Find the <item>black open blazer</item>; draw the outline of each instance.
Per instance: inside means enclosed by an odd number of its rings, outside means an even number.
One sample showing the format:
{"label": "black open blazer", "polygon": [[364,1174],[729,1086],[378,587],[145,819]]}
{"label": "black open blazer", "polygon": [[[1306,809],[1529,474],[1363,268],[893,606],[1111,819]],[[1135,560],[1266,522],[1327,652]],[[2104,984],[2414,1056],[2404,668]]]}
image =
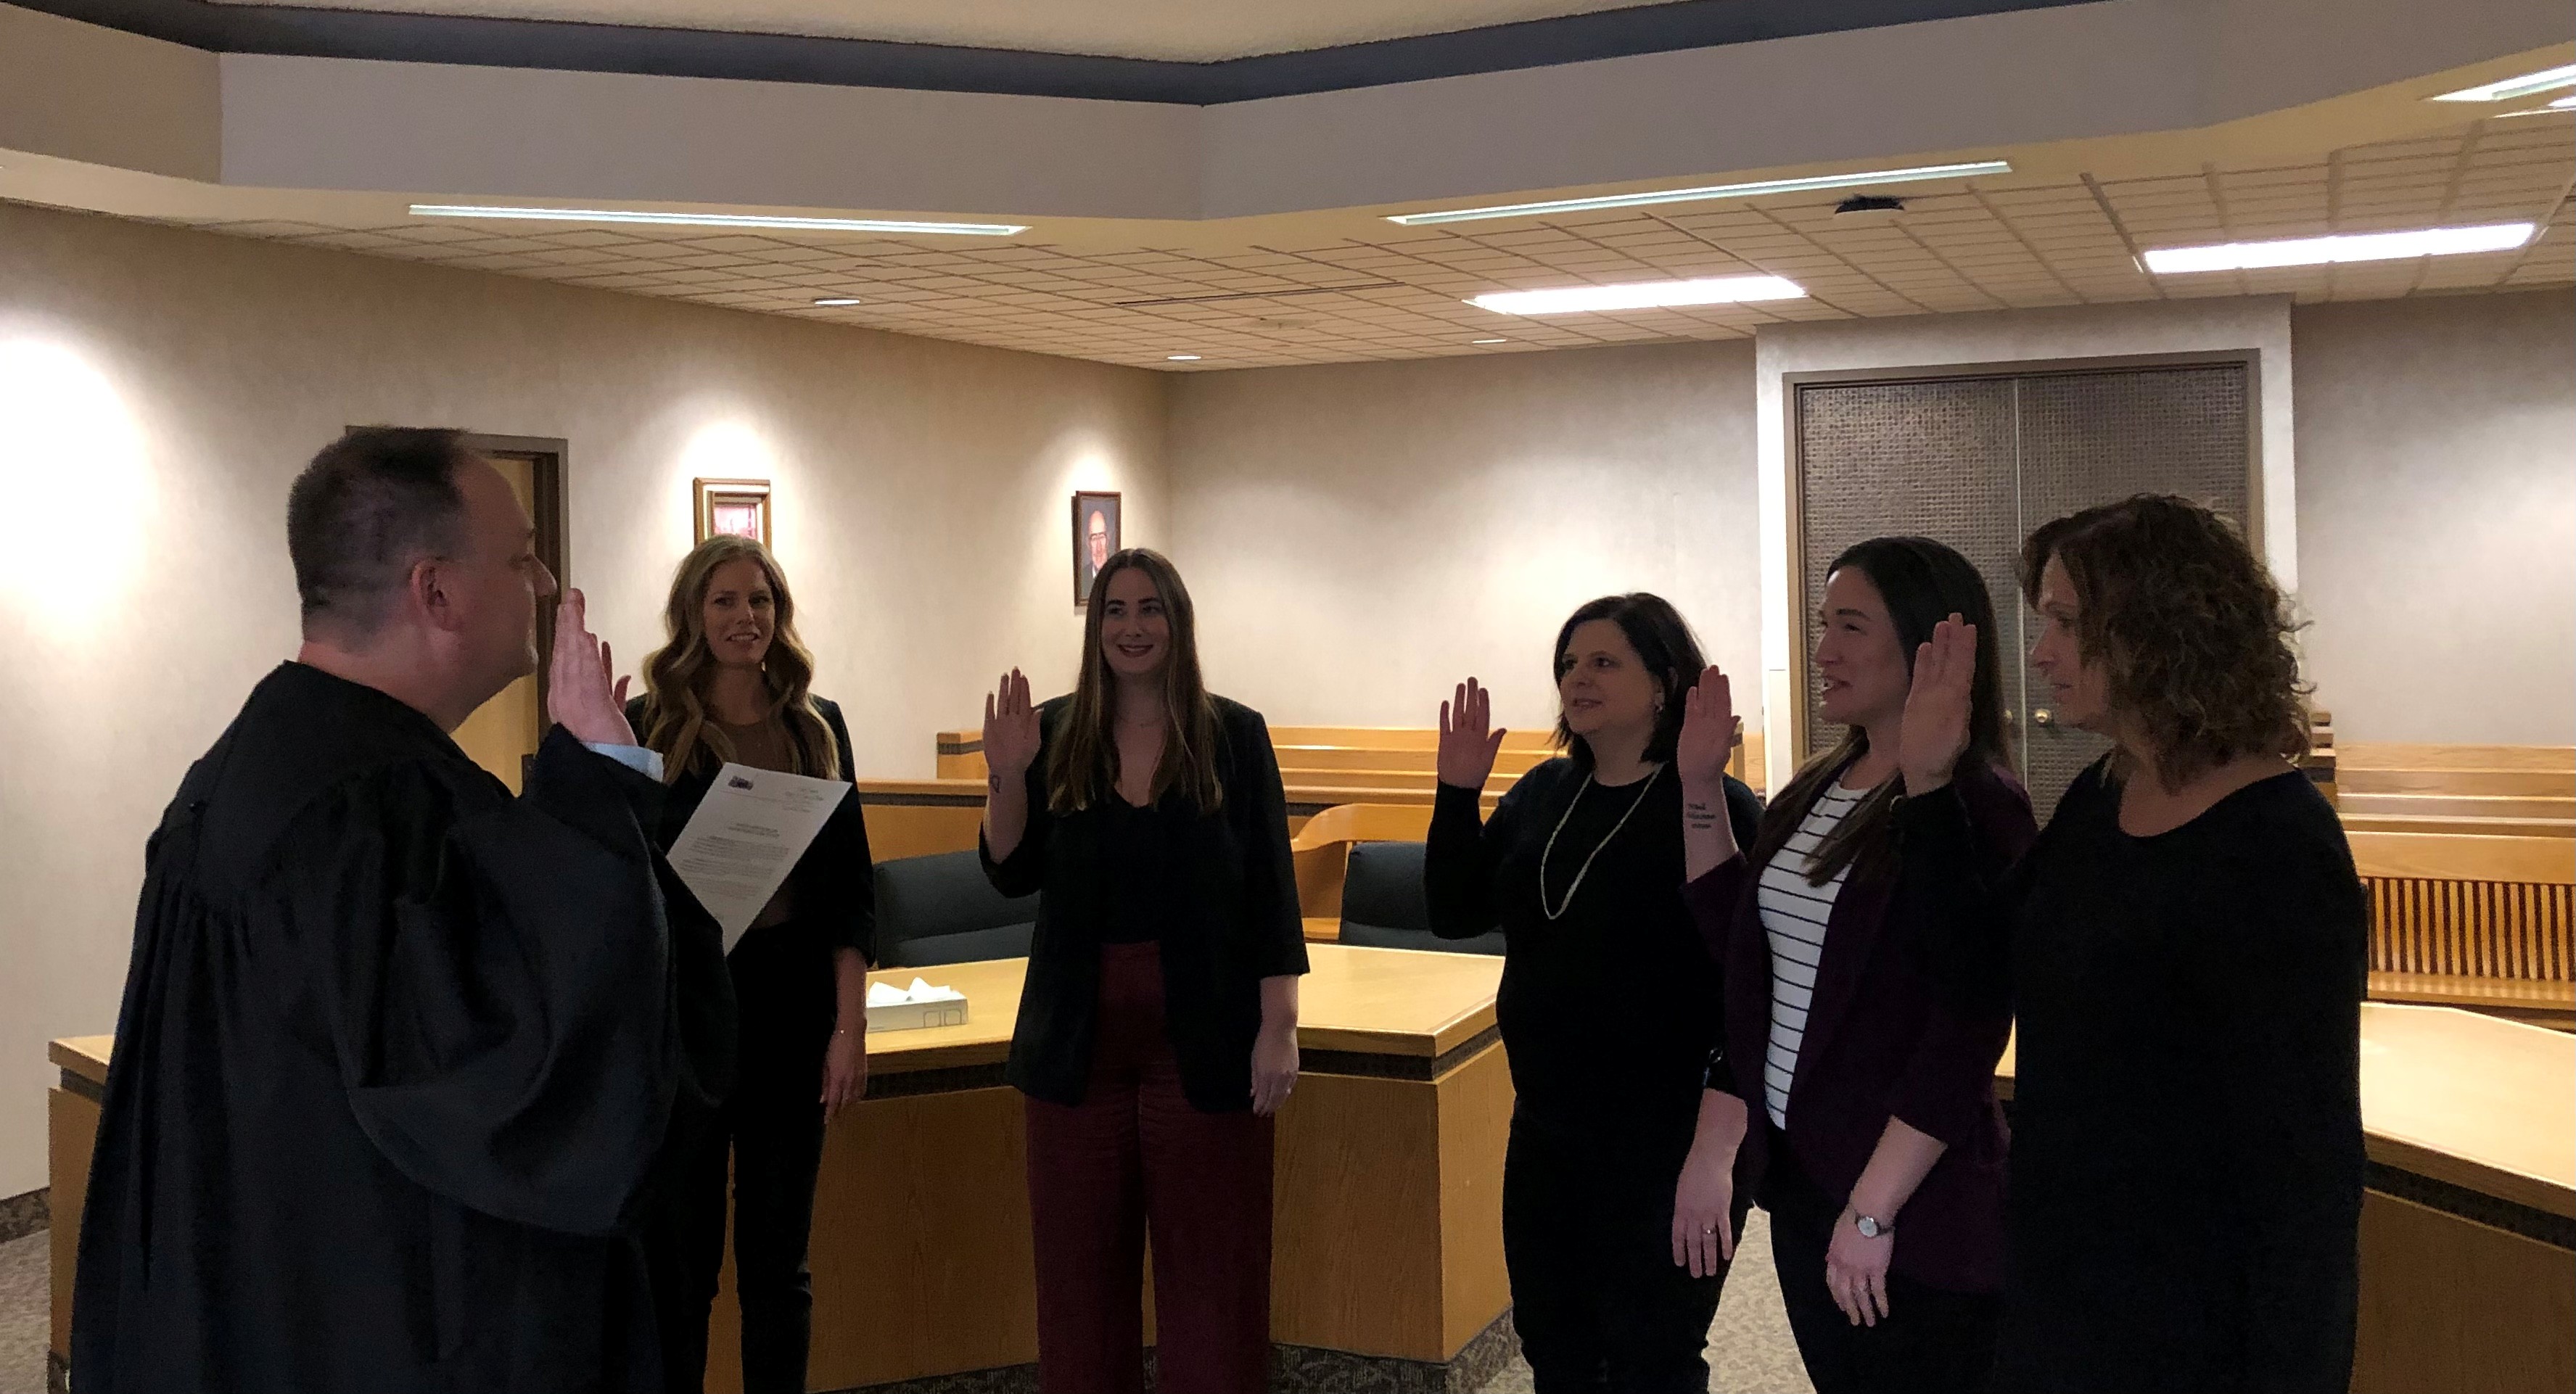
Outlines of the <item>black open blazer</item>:
{"label": "black open blazer", "polygon": [[[1241,1111],[1251,1106],[1251,1052],[1261,1024],[1259,984],[1263,978],[1304,974],[1308,966],[1287,829],[1283,786],[1265,721],[1249,708],[1217,696],[1219,811],[1185,816],[1175,836],[1175,872],[1163,890],[1161,951],[1167,1026],[1186,1097],[1205,1112]],[[1099,990],[1101,928],[1110,904],[1097,845],[1102,809],[1060,815],[1050,812],[1045,770],[1070,698],[1059,697],[1040,707],[1042,746],[1027,775],[1028,826],[1011,855],[997,862],[978,836],[987,877],[1003,895],[1040,894],[1031,954],[1007,1069],[1008,1082],[1034,1098],[1069,1105],[1081,1103],[1090,1076]],[[1187,807],[1186,794],[1167,791],[1161,808]]]}
{"label": "black open blazer", "polygon": [[[790,873],[788,883],[794,894],[796,923],[818,929],[834,948],[855,948],[872,967],[877,962],[873,867],[860,799],[855,788],[845,796]],[[684,830],[711,786],[718,767],[712,761],[702,761],[699,768],[682,771],[670,780],[663,805],[656,844],[666,852]],[[839,779],[854,784],[852,743],[838,704],[818,696],[810,698],[830,733],[838,758]],[[627,705],[627,718],[642,740],[645,699],[635,698]]]}

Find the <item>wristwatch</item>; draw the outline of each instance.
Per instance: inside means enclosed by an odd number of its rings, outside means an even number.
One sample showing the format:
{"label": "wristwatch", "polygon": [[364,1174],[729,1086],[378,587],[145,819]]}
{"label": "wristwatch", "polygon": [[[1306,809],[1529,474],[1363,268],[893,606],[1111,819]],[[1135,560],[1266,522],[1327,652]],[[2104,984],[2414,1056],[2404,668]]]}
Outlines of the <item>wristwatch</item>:
{"label": "wristwatch", "polygon": [[1863,1238],[1872,1239],[1893,1234],[1893,1227],[1868,1214],[1860,1214],[1855,1217],[1855,1225],[1858,1232]]}

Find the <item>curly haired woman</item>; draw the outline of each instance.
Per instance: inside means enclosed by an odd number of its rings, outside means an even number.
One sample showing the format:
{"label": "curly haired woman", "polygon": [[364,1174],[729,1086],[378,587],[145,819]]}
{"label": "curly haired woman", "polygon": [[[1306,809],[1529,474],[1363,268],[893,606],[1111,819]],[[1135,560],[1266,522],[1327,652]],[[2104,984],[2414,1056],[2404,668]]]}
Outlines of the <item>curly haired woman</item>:
{"label": "curly haired woman", "polygon": [[2024,545],[2021,580],[2044,624],[2032,658],[2062,717],[2115,741],[2115,751],[2077,780],[2023,862],[2000,877],[1981,877],[1949,771],[1964,743],[1976,650],[1968,626],[1945,621],[1917,661],[1899,758],[1908,793],[1899,824],[1951,910],[1946,931],[1991,967],[1962,981],[2007,984],[2020,1035],[2013,1140],[2007,1192],[2005,1302],[1992,1387],[1997,1391],[2176,1391],[2340,1394],[2350,1383],[2355,1339],[2358,1225],[2364,1169],[2358,1086],[2358,1012],[2365,982],[2366,924],[2360,884],[2337,816],[2291,761],[2307,746],[2303,698],[2283,596],[2241,535],[2206,508],[2179,498],[2141,496],[2045,524]]}

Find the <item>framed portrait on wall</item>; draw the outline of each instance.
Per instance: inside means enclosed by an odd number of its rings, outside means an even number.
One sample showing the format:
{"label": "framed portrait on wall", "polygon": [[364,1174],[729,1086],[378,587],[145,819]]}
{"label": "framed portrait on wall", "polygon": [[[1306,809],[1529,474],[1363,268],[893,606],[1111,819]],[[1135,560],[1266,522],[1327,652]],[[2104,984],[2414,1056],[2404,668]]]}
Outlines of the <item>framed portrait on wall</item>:
{"label": "framed portrait on wall", "polygon": [[1121,516],[1121,494],[1114,492],[1076,492],[1072,498],[1072,516],[1074,572],[1074,599],[1077,607],[1085,606],[1097,572],[1122,547]]}
{"label": "framed portrait on wall", "polygon": [[771,486],[768,480],[698,478],[693,481],[695,529],[695,542],[702,543],[716,535],[745,536],[768,546],[774,546],[771,505]]}

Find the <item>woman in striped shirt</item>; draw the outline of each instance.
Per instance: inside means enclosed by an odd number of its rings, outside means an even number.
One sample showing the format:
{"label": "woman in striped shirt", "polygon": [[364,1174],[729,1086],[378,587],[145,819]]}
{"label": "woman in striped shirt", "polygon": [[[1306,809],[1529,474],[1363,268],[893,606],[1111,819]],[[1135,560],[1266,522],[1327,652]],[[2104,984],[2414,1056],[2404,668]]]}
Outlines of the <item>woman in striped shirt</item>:
{"label": "woman in striped shirt", "polygon": [[1876,1391],[1928,1394],[1979,1389],[1992,1356],[2001,1277],[2004,1134],[1991,1080],[2010,1025],[2003,1013],[1974,1011],[1930,946],[1892,819],[1904,786],[1897,760],[1915,656],[1945,617],[1973,622],[1982,644],[1967,743],[1954,772],[1979,857],[2008,865],[2036,832],[2028,800],[2008,769],[1989,592],[1976,570],[1953,549],[1924,538],[1864,541],[1841,554],[1829,570],[1814,658],[1823,718],[1845,729],[1835,746],[1807,763],[1769,807],[1748,853],[1727,826],[1719,790],[1734,714],[1727,678],[1712,667],[1691,694],[1675,762],[1683,784],[1688,903],[1724,973],[1726,1043],[1710,1065],[1697,1136],[1677,1194],[1673,1261],[1694,1270],[1732,1254],[1726,1218],[1735,1195],[1753,1195],[1771,1215],[1773,1253],[1794,1334],[1818,1394]]}

